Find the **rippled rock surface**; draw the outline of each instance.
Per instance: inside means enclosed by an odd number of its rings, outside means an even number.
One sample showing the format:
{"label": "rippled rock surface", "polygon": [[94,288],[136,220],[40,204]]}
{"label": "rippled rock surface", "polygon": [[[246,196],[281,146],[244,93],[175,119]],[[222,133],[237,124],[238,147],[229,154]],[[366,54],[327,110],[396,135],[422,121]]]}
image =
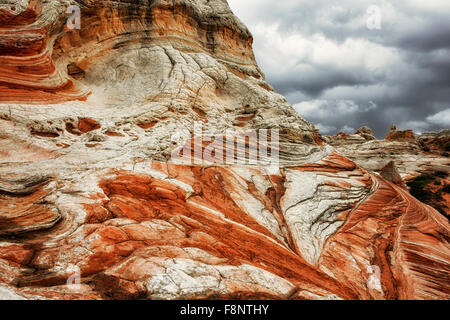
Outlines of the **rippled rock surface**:
{"label": "rippled rock surface", "polygon": [[[299,117],[287,102],[267,84],[253,57],[251,33],[231,12],[225,0],[88,1],[26,0],[0,2],[0,298],[13,299],[230,299],[450,299],[449,275],[450,255],[448,220],[363,164],[352,162],[341,148],[324,144],[313,125]],[[200,125],[206,136],[227,136],[229,131],[248,134],[252,129],[279,135],[279,144],[270,145],[270,154],[279,154],[278,164],[217,162],[219,152],[242,152],[242,147],[233,143],[211,151],[202,142],[200,152],[212,156],[209,162],[193,158],[191,164],[173,161],[174,152],[197,142],[196,127]],[[82,13],[80,29],[68,28],[66,8],[76,4]],[[370,144],[378,144],[366,128],[354,144],[361,151]]]}

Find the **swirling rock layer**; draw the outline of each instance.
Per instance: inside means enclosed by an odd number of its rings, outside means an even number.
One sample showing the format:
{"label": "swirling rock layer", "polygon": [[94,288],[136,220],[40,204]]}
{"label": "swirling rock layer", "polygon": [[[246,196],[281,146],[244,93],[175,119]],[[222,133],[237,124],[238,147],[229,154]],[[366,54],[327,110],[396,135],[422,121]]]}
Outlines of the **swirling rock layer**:
{"label": "swirling rock layer", "polygon": [[[449,299],[449,222],[430,207],[422,204],[401,188],[339,154],[334,148],[321,142],[315,127],[298,116],[288,103],[267,84],[253,57],[251,34],[232,13],[225,0],[120,1],[2,1],[0,13],[0,299],[205,299]],[[198,141],[196,129],[200,124],[205,136],[249,135],[256,129],[276,129],[280,144],[270,145],[270,155],[279,154],[278,164],[221,163],[203,139],[199,154],[211,154],[208,162],[194,154],[193,162],[175,163],[174,152]],[[70,30],[66,23],[68,5],[78,5],[81,10],[81,29]],[[244,147],[234,144],[222,146],[223,154],[240,152],[253,141],[246,141]],[[357,143],[374,139],[367,129]]]}
{"label": "swirling rock layer", "polygon": [[[397,131],[393,128],[385,140],[368,139],[364,132],[359,131],[354,134],[339,134],[333,137],[322,137],[326,142],[334,146],[339,152],[366,169],[377,172],[387,179],[407,189],[411,189],[411,193],[421,195],[421,200],[434,207],[446,216],[450,218],[450,197],[449,192],[450,160],[445,150],[446,145],[450,144],[448,129],[438,133],[425,133],[417,138],[411,130]],[[406,186],[418,180],[426,180],[426,185],[420,186],[419,190]]]}

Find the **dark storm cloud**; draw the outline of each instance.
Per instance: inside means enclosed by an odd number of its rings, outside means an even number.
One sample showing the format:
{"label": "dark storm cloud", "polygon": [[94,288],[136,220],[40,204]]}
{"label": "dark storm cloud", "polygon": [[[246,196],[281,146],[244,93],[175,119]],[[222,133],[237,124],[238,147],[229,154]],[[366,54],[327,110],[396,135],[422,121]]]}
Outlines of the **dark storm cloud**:
{"label": "dark storm cloud", "polygon": [[[418,132],[450,128],[450,2],[446,0],[392,0],[388,1],[346,0],[333,1],[325,0],[282,0],[275,3],[271,0],[229,0],[231,7],[252,32],[255,38],[254,46],[257,59],[270,83],[281,93],[285,95],[303,117],[313,122],[326,133],[332,134],[340,130],[350,131],[363,125],[371,126],[379,137],[383,137],[393,122],[401,128],[412,128]],[[373,11],[368,12],[368,8],[374,5],[380,10],[381,29],[368,29],[367,20],[373,17]]]}
{"label": "dark storm cloud", "polygon": [[367,85],[377,83],[376,75],[359,69],[353,69],[349,68],[345,69],[332,65],[316,65],[312,63],[308,64],[303,63],[303,67],[297,74],[279,75],[271,75],[271,81],[275,88],[281,93],[287,95],[293,92],[298,91],[300,87],[302,92],[312,97],[319,97],[325,90],[334,88],[342,85],[349,86]]}

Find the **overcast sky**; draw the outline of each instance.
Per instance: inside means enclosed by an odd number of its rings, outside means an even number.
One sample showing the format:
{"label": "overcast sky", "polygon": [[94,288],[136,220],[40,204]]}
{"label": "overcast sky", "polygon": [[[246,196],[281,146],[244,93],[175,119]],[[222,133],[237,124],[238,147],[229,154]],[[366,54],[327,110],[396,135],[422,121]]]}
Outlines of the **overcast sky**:
{"label": "overcast sky", "polygon": [[323,134],[334,134],[340,131],[352,132],[364,125],[370,126],[378,137],[384,137],[393,123],[401,129],[411,128],[417,132],[434,131],[450,128],[450,0],[337,0],[227,0],[235,13],[248,27],[254,36],[254,48],[257,59],[268,80],[281,94],[285,95],[302,117],[316,124]]}

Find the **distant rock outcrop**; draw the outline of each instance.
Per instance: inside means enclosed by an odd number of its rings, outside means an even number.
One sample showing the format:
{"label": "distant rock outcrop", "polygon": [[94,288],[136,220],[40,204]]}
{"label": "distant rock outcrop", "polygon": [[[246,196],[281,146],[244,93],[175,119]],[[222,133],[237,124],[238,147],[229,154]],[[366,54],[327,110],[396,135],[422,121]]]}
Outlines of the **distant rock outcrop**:
{"label": "distant rock outcrop", "polygon": [[432,152],[445,153],[450,154],[450,130],[444,130],[439,133],[428,132],[424,133],[418,137],[419,142],[428,150],[426,151]]}
{"label": "distant rock outcrop", "polygon": [[389,141],[407,141],[416,142],[417,140],[415,135],[413,131],[411,130],[397,131],[396,126],[391,126],[391,130],[388,134],[385,139]]}
{"label": "distant rock outcrop", "polygon": [[372,131],[369,127],[365,126],[364,126],[359,129],[358,130],[355,134],[356,134],[361,136],[368,141],[375,140],[376,140],[375,136],[374,136]]}
{"label": "distant rock outcrop", "polygon": [[349,134],[347,133],[341,132],[332,137],[328,136],[322,136],[322,139],[327,143],[333,146],[345,145],[354,144],[361,144],[367,141],[376,140],[371,129],[365,126],[359,129],[358,131],[353,134]]}
{"label": "distant rock outcrop", "polygon": [[[450,175],[450,159],[448,153],[444,151],[450,135],[448,130],[438,133],[426,133],[416,138],[412,130],[398,131],[394,125],[386,140],[374,140],[364,141],[356,135],[325,137],[326,142],[336,147],[339,152],[367,170],[378,172],[386,179],[398,185],[409,189],[422,200],[446,216],[450,216],[450,197],[444,190],[449,189],[445,185],[449,183],[445,178]],[[422,176],[430,178],[424,179],[427,183],[422,186],[422,180],[420,190],[415,193],[406,184],[414,183],[415,178],[420,180]],[[422,192],[423,188],[427,189]]]}

